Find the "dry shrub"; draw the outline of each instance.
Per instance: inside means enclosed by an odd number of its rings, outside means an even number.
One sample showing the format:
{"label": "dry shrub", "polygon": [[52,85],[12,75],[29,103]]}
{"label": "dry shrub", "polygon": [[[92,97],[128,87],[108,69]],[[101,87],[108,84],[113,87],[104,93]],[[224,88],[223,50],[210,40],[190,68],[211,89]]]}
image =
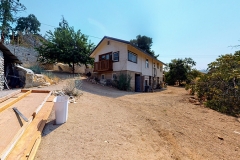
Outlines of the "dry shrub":
{"label": "dry shrub", "polygon": [[72,79],[68,79],[66,82],[66,84],[63,88],[63,90],[66,95],[73,96],[78,96],[82,95],[82,79],[81,81],[80,77],[76,77]]}

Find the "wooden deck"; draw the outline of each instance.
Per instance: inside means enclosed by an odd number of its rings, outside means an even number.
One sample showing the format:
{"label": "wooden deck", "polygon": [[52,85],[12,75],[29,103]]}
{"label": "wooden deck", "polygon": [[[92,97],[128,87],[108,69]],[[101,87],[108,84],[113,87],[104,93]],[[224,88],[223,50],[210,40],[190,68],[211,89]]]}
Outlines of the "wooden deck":
{"label": "wooden deck", "polygon": [[94,72],[110,71],[113,71],[113,61],[111,60],[101,60],[103,61],[95,62],[94,65]]}

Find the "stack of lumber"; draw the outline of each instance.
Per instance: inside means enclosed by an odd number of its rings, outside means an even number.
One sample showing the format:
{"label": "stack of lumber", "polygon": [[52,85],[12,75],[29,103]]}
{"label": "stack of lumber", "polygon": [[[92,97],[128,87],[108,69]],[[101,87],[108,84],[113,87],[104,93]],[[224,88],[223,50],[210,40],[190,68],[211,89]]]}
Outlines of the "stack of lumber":
{"label": "stack of lumber", "polygon": [[[51,96],[51,91],[33,90],[21,90],[21,92],[11,97],[0,103],[0,160],[8,159],[10,160],[15,159],[13,160],[22,159],[33,159],[41,140],[41,134],[53,107],[53,102],[54,96]],[[13,110],[14,106],[21,113],[24,117],[23,117]],[[23,120],[25,116],[25,118],[27,121]]]}

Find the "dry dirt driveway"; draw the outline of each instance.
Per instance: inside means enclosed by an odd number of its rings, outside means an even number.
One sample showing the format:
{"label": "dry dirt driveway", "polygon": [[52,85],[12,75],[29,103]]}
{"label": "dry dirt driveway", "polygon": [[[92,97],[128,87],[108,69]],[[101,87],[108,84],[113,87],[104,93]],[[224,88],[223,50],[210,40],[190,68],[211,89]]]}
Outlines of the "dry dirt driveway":
{"label": "dry dirt driveway", "polygon": [[145,160],[190,159],[202,160],[211,159],[215,160],[222,159],[230,159],[235,160],[240,159],[240,123],[236,118],[224,115],[206,108],[189,103],[187,99],[189,96],[183,88],[169,87],[165,91],[150,93],[141,93],[125,92],[83,81],[83,87],[84,93],[77,101],[77,103],[69,105],[69,114],[67,123],[60,125],[54,125],[54,113],[50,116],[49,121],[44,130],[41,143],[35,159],[40,160],[87,160],[91,159],[102,160],[116,160],[121,159],[134,160],[138,160],[147,159]]}

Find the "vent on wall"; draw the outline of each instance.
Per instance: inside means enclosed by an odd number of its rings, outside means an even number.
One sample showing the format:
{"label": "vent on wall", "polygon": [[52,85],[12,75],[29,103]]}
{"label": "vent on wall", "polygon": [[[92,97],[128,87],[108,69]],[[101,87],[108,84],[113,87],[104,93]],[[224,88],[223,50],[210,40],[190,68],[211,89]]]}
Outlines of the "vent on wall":
{"label": "vent on wall", "polygon": [[110,41],[109,42],[108,40],[107,45],[110,45]]}

